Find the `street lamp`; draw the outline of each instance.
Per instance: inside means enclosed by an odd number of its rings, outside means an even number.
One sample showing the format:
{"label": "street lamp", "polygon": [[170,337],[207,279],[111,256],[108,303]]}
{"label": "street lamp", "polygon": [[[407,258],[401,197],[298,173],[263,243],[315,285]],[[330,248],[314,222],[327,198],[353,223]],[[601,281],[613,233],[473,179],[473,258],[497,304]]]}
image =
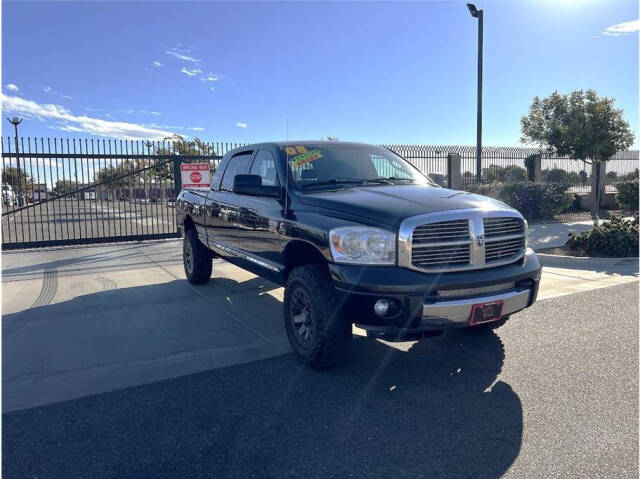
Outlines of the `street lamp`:
{"label": "street lamp", "polygon": [[481,182],[482,152],[482,76],[483,54],[483,10],[478,10],[474,4],[467,4],[470,13],[473,17],[478,19],[478,62],[477,85],[477,151],[476,178],[478,183]]}
{"label": "street lamp", "polygon": [[[18,154],[19,147],[18,140],[18,125],[24,120],[17,117],[13,117],[12,119],[8,118],[7,119],[10,123],[14,125],[15,137],[15,149],[17,168],[18,193],[18,196],[21,197],[22,193],[20,169],[20,162]],[[20,198],[18,200],[21,207]],[[26,190],[26,183],[25,188]]]}

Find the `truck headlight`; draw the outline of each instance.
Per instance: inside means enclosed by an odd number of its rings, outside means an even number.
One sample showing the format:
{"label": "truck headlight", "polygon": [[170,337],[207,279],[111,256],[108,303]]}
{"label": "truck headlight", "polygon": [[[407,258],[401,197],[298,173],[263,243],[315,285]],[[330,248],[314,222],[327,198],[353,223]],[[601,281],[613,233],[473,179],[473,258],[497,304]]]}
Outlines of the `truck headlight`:
{"label": "truck headlight", "polygon": [[395,234],[382,229],[370,227],[341,227],[330,230],[329,234],[330,246],[332,255],[335,262],[341,263],[380,265],[394,265],[396,256],[396,238]]}

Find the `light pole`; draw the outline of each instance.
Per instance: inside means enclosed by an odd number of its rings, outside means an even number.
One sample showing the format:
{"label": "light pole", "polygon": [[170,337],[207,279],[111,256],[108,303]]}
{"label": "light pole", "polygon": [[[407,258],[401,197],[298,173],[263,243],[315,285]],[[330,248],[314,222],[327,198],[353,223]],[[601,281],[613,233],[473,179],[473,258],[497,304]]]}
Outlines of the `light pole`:
{"label": "light pole", "polygon": [[[7,119],[10,123],[14,125],[15,137],[15,149],[17,168],[18,193],[19,198],[18,199],[19,205],[22,206],[21,204],[22,188],[21,184],[20,165],[20,161],[18,153],[19,148],[18,137],[18,125],[24,120],[17,117],[13,117],[12,119],[8,118]],[[26,182],[25,184],[25,190],[26,188]]]}
{"label": "light pole", "polygon": [[483,48],[483,10],[478,10],[474,4],[467,4],[468,9],[473,17],[478,19],[478,62],[477,85],[477,150],[476,179],[479,184],[481,181],[482,155],[482,92]]}

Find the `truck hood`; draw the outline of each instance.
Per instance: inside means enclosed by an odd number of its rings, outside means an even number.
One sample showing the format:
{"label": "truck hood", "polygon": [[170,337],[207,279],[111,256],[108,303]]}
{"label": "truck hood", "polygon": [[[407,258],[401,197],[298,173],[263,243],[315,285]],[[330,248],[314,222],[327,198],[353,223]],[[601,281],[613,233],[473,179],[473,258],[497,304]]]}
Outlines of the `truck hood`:
{"label": "truck hood", "polygon": [[499,201],[479,195],[466,192],[446,189],[423,185],[399,185],[395,186],[379,186],[350,188],[346,190],[314,192],[299,194],[298,198],[301,203],[305,205],[331,210],[338,216],[351,217],[355,216],[369,219],[376,223],[383,223],[390,226],[397,226],[406,218],[421,214],[457,209],[514,210],[511,207]]}

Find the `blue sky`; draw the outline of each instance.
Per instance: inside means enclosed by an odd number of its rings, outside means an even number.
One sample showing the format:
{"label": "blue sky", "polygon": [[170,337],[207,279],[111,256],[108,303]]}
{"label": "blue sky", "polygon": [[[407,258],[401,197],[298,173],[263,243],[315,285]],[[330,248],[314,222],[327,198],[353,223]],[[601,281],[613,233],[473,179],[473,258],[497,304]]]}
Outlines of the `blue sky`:
{"label": "blue sky", "polygon": [[[2,87],[4,116],[18,112],[26,117],[20,132],[26,136],[157,138],[172,132],[208,140],[256,141],[285,139],[287,132],[290,139],[317,139],[328,136],[378,143],[475,144],[477,25],[462,2],[369,3],[219,2],[2,2]],[[533,96],[590,87],[602,95],[614,97],[634,130],[638,132],[638,2],[557,0],[553,1],[477,2],[485,10],[484,73],[484,145],[518,145],[521,115],[525,114]],[[4,135],[11,132],[3,121]]]}

